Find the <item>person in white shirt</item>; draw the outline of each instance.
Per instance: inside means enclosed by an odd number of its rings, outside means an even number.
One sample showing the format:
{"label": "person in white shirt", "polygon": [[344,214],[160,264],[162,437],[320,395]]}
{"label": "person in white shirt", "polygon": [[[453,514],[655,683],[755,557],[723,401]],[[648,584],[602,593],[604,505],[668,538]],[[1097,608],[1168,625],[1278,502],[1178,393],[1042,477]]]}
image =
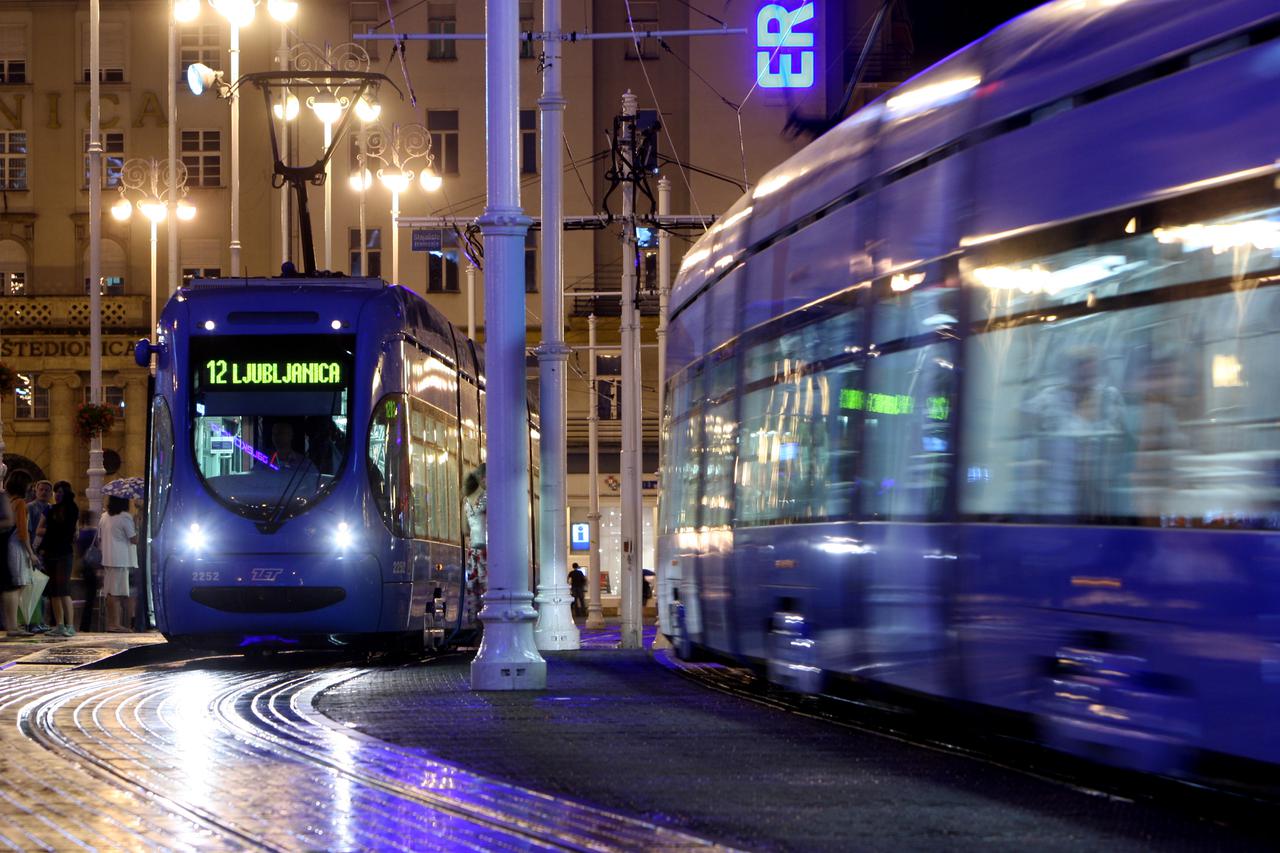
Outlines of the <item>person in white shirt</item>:
{"label": "person in white shirt", "polygon": [[129,510],[129,501],[124,497],[108,496],[107,508],[99,520],[98,534],[104,572],[104,585],[107,597],[107,631],[119,633],[131,631],[122,622],[130,595],[129,584],[130,570],[137,567],[137,530]]}

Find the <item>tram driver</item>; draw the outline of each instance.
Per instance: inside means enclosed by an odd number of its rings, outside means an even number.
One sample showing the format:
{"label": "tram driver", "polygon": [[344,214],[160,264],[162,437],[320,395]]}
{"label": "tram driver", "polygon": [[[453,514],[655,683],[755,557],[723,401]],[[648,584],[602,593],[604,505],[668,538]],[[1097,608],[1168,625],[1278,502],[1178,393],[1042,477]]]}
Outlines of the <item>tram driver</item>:
{"label": "tram driver", "polygon": [[274,451],[271,457],[271,464],[279,468],[293,468],[299,466],[305,461],[305,457],[294,446],[294,426],[287,420],[278,420],[272,425],[271,432],[272,445]]}

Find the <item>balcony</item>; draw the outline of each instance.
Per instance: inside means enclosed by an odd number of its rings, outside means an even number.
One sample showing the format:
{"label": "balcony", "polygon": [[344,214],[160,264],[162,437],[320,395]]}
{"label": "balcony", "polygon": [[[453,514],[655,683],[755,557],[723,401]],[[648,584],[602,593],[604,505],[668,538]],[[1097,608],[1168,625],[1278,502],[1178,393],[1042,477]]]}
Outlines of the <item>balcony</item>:
{"label": "balcony", "polygon": [[[19,333],[25,330],[51,332],[89,329],[91,314],[88,296],[33,296],[0,296],[0,328],[7,334]],[[147,297],[139,295],[127,296],[105,296],[101,298],[102,327],[104,331],[137,330],[146,328],[150,322]]]}

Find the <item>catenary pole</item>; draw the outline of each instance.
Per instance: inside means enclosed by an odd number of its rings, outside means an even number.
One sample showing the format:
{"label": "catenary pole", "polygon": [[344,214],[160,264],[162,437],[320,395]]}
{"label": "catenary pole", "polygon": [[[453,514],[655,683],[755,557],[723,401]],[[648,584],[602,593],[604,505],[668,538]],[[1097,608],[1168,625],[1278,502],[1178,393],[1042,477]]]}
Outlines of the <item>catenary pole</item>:
{"label": "catenary pole", "polygon": [[594,629],[605,627],[601,599],[601,575],[599,523],[598,418],[597,363],[596,351],[597,341],[597,317],[592,313],[588,316],[589,376],[588,440],[589,460],[589,509],[588,516],[590,549],[589,553],[588,584],[589,600],[586,627]]}
{"label": "catenary pole", "polygon": [[476,274],[476,267],[469,257],[466,269],[467,303],[467,320],[468,338],[476,340],[476,303],[475,296]]}
{"label": "catenary pole", "polygon": [[[179,281],[179,260],[177,222],[178,180],[177,111],[176,104],[178,80],[177,75],[177,24],[172,2],[167,3],[168,24],[168,120],[167,135],[168,179],[166,187],[167,227],[167,283],[165,289],[166,299],[175,292]],[[154,322],[148,336],[156,335]]]}
{"label": "catenary pole", "polygon": [[[230,128],[231,140],[231,161],[230,260],[230,273],[233,278],[241,276],[240,207],[240,183],[239,96],[238,87],[231,90],[231,124]],[[233,85],[240,80],[240,36],[239,23],[230,19],[230,80]]]}
{"label": "catenary pole", "polygon": [[[280,217],[281,267],[291,259],[292,245],[289,220],[290,188],[287,182],[281,184],[280,195]],[[289,158],[289,144],[288,91],[286,87],[281,93],[280,144],[286,162],[292,162]],[[288,35],[289,28],[286,21],[280,21],[280,40],[277,57],[280,71],[290,71]],[[362,194],[361,204],[362,228],[364,211]],[[362,274],[367,275],[367,267],[362,267]]]}
{"label": "catenary pole", "polygon": [[[657,330],[658,383],[659,471],[666,472],[664,455],[666,429],[665,384],[667,318],[668,301],[671,282],[670,261],[671,237],[665,229],[659,227],[657,231],[658,243],[657,263],[658,267],[659,314]],[[671,626],[666,626],[663,610],[667,580],[665,566],[659,562],[655,564],[656,585],[655,598],[657,605],[657,628],[654,644],[655,648],[669,647],[665,632]],[[660,176],[658,182],[658,210],[659,220],[670,215],[671,183],[666,176]],[[664,490],[668,484],[660,481],[660,485]]]}
{"label": "catenary pole", "polygon": [[[540,461],[539,583],[535,601],[539,614],[534,636],[540,650],[567,650],[580,648],[579,633],[570,608],[571,597],[567,577],[567,406],[565,373],[570,349],[564,344],[563,263],[562,223],[563,207],[562,136],[565,99],[561,90],[561,42],[553,36],[544,42],[543,92],[538,104],[541,120],[541,202],[542,338],[537,353],[539,363]],[[561,27],[560,0],[543,0],[544,28],[554,35]]]}
{"label": "catenary pole", "polygon": [[470,669],[472,690],[544,689],[546,685],[546,663],[538,652],[533,635],[534,612],[529,585],[530,546],[529,511],[529,455],[525,363],[525,311],[523,277],[524,239],[531,221],[521,210],[517,169],[518,61],[518,0],[486,0],[486,100],[487,206],[479,220],[486,245],[485,305],[486,415],[488,502],[488,579],[480,618],[484,626],[483,640]]}
{"label": "catenary pole", "polygon": [[[102,365],[101,248],[102,232],[101,209],[102,153],[100,126],[100,0],[90,0],[90,76],[89,205],[90,245],[89,280],[91,369],[90,374],[90,400],[96,405],[102,404]],[[100,434],[93,437],[90,443],[88,475],[89,483],[87,493],[89,508],[95,519],[101,512],[101,489],[105,471],[103,464],[102,438]]]}
{"label": "catenary pole", "polygon": [[639,328],[635,261],[634,172],[636,96],[629,89],[622,97],[622,121],[619,125],[619,138],[616,142],[622,154],[624,172],[621,223],[622,228],[621,337],[622,358],[621,543],[622,576],[621,581],[621,647],[626,648],[642,648],[642,608],[641,603],[642,539],[641,436],[639,432]]}

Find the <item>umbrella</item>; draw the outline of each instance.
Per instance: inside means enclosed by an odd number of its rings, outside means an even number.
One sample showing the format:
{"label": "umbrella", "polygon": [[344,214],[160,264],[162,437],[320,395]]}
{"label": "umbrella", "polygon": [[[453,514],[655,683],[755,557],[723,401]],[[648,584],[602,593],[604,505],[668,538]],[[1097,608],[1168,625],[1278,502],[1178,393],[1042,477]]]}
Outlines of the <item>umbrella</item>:
{"label": "umbrella", "polygon": [[103,495],[119,497],[129,499],[143,499],[145,492],[143,479],[139,477],[130,477],[113,480],[103,487]]}

